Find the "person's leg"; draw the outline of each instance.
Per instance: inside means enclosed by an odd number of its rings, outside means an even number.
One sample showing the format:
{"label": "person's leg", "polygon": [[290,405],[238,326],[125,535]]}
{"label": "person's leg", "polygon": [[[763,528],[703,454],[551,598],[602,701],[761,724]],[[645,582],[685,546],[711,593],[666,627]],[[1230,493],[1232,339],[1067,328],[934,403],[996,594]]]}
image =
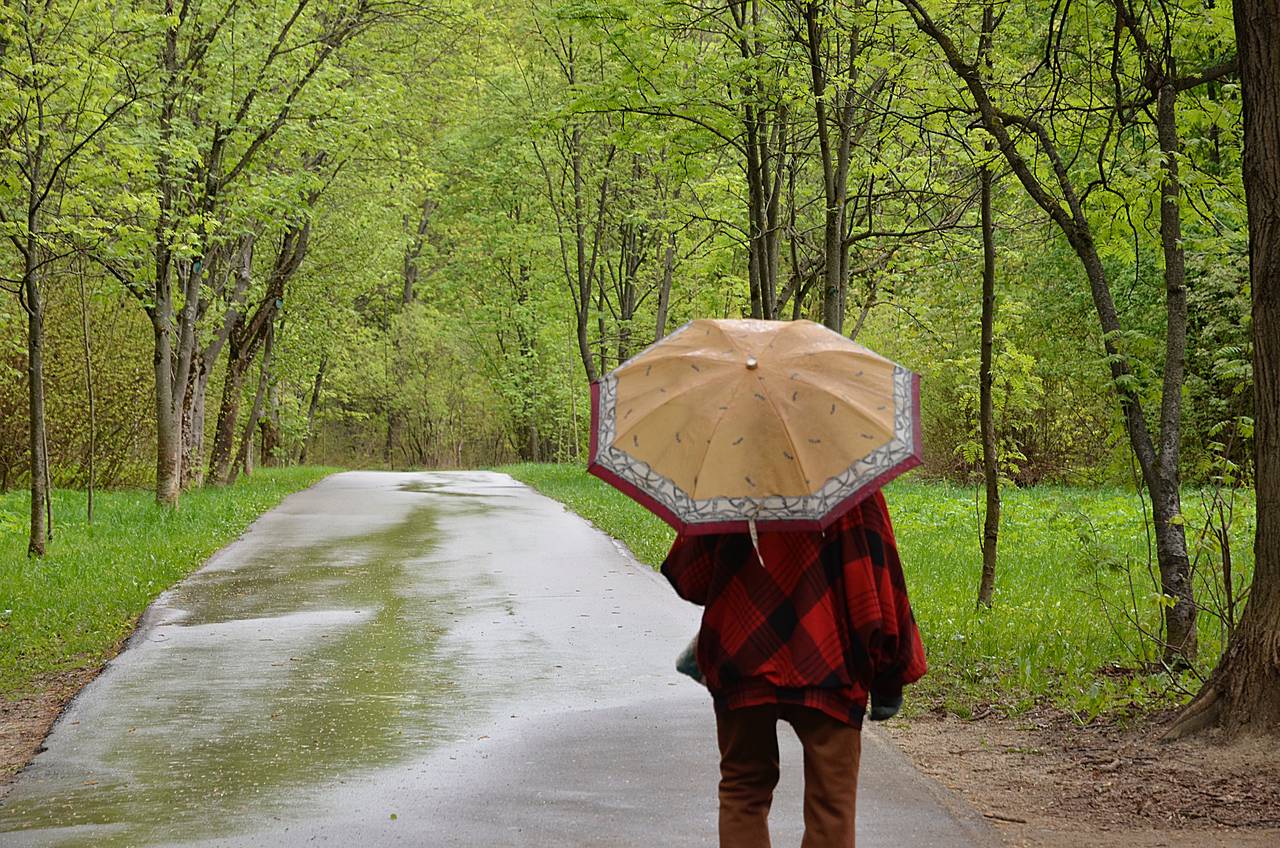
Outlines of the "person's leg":
{"label": "person's leg", "polygon": [[854,848],[857,780],[861,748],[860,730],[837,720],[816,709],[788,706],[781,716],[792,724],[803,746],[805,783],[804,800],[805,832],[801,848]]}
{"label": "person's leg", "polygon": [[779,759],[776,731],[777,709],[773,704],[734,710],[716,709],[718,739],[721,756],[721,780],[719,786],[719,835],[721,848],[770,848],[767,820],[774,790],[779,778]]}

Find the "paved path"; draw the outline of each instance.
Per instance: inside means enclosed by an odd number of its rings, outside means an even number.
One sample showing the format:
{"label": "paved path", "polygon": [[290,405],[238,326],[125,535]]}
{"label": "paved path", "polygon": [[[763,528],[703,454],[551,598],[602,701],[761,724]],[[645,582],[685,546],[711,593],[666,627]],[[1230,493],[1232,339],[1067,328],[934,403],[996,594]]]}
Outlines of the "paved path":
{"label": "paved path", "polygon": [[[647,846],[679,848],[714,845],[716,768],[713,716],[704,690],[674,673],[672,660],[696,627],[697,610],[676,598],[664,581],[563,507],[500,474],[347,472],[291,497],[150,608],[128,648],[76,699],[0,808],[0,846],[385,846]],[[880,733],[867,732],[860,798],[860,848],[996,845],[992,832],[912,768]],[[798,744],[783,725],[783,771],[772,819],[776,846],[798,846],[801,829]]]}

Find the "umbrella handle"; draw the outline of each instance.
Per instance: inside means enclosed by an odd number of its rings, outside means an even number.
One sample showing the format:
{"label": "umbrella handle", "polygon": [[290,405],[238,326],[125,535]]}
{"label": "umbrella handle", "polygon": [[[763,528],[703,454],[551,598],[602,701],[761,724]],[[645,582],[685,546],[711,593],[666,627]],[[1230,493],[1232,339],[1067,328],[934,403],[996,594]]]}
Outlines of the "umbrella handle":
{"label": "umbrella handle", "polygon": [[757,556],[757,560],[761,567],[765,568],[758,541],[758,536],[756,522],[754,516],[748,520],[749,533],[753,547]]}

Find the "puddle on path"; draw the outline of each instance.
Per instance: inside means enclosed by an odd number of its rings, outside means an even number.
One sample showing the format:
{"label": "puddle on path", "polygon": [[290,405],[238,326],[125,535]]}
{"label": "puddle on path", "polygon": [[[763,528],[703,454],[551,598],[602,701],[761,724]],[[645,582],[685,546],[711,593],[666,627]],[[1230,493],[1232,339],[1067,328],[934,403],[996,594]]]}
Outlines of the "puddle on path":
{"label": "puddle on path", "polygon": [[48,763],[38,762],[0,808],[0,833],[44,828],[34,844],[68,846],[137,845],[231,834],[246,811],[261,820],[275,809],[293,812],[308,788],[328,789],[367,770],[424,754],[462,712],[455,655],[438,645],[466,586],[439,587],[424,562],[436,539],[434,511],[429,505],[417,508],[402,521],[368,535],[301,546],[270,546],[195,575],[178,589],[167,605],[188,613],[177,622],[156,627],[99,683],[104,688],[67,717]]}

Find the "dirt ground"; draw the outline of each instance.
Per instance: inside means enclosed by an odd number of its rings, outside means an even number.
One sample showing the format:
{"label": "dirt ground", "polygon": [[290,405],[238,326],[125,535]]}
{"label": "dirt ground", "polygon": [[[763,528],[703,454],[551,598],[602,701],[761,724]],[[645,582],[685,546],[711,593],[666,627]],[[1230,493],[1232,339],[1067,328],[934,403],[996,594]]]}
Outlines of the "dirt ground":
{"label": "dirt ground", "polygon": [[1115,727],[1080,727],[1058,713],[1043,712],[1010,719],[989,715],[974,722],[937,714],[890,722],[889,732],[916,765],[964,798],[994,824],[1013,848],[1275,848],[1280,845],[1280,751],[1275,740],[1246,740],[1228,745],[1211,735],[1175,742],[1158,741],[1159,722],[1126,731]]}
{"label": "dirt ground", "polygon": [[35,681],[32,687],[38,694],[13,700],[0,696],[0,800],[4,797],[15,775],[35,756],[54,721],[78,691],[99,673],[100,668],[90,668],[52,674]]}

